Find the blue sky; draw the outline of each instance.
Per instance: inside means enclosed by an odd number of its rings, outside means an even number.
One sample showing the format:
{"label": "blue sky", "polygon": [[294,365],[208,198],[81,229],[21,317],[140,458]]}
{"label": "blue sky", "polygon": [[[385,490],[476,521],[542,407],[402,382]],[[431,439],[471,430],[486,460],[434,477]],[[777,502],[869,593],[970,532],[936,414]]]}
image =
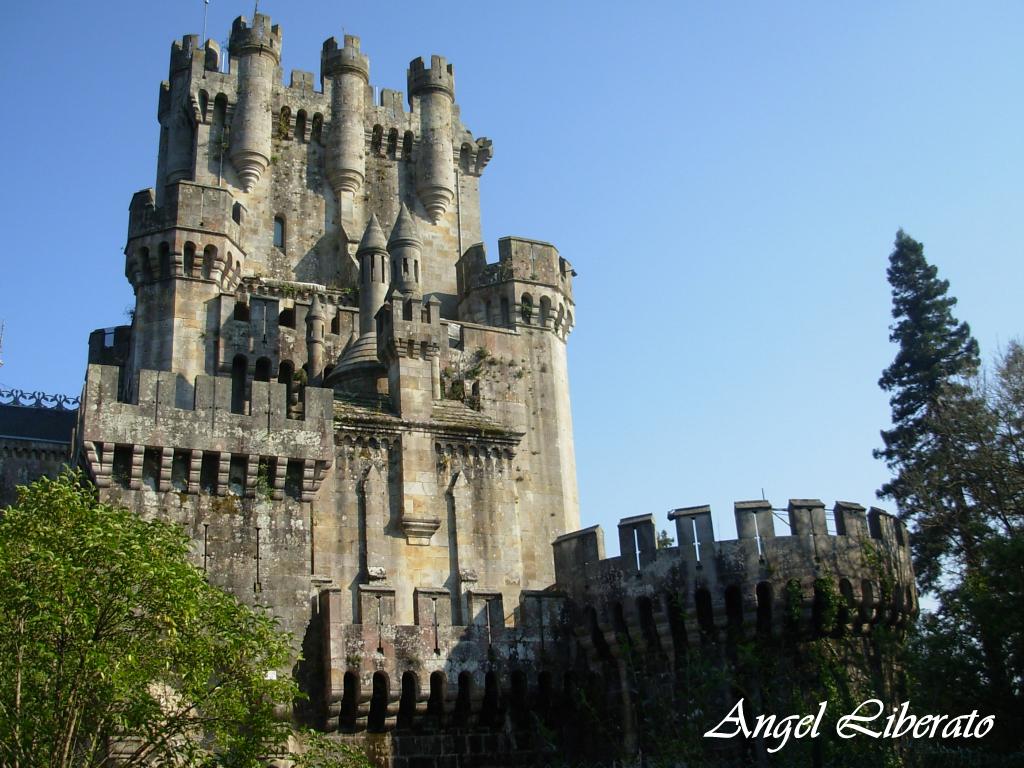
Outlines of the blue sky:
{"label": "blue sky", "polygon": [[[790,496],[871,502],[887,470],[870,456],[888,419],[887,399],[875,383],[892,356],[886,262],[897,227],[922,240],[987,355],[1021,333],[1024,256],[1024,5],[1018,2],[698,3],[365,3],[262,1],[260,9],[283,26],[285,67],[318,71],[321,43],[344,30],[362,37],[374,85],[404,90],[408,60],[438,52],[453,62],[463,119],[475,134],[492,137],[496,154],[482,181],[484,230],[493,254],[498,236],[513,234],[551,241],[577,267],[577,329],[570,338],[570,368],[583,525],[601,522],[612,551],[618,517],[653,511],[664,528],[667,509],[711,502],[720,534],[732,538],[731,502],[764,496],[782,507]],[[89,329],[122,323],[133,295],[123,276],[123,250],[130,194],[153,183],[158,133],[155,104],[173,38],[202,31],[202,0],[23,3],[10,8],[0,67],[6,106],[0,130],[5,178],[0,190],[6,238],[0,281],[0,317],[6,321],[0,384],[73,393],[81,387]],[[253,4],[211,0],[208,36],[225,41],[232,17],[251,13]]]}

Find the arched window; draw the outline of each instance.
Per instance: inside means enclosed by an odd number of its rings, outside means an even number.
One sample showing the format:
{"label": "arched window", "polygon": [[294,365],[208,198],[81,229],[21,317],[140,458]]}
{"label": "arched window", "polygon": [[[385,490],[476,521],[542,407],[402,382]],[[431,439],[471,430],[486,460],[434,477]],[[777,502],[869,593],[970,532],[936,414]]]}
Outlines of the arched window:
{"label": "arched window", "polygon": [[418,693],[418,682],[416,674],[411,671],[405,671],[401,679],[401,690],[398,713],[396,723],[397,728],[408,728],[412,726],[415,713]]}
{"label": "arched window", "polygon": [[531,295],[527,293],[523,293],[521,300],[521,314],[523,321],[528,324],[530,323],[533,316],[533,300]]}
{"label": "arched window", "polygon": [[444,711],[446,679],[444,671],[433,671],[430,676],[430,692],[427,707],[427,712],[430,717],[434,718],[440,722],[443,719]]}
{"label": "arched window", "polygon": [[198,93],[198,104],[200,111],[202,122],[206,123],[209,101],[209,96],[207,90],[200,90]]}
{"label": "arched window", "polygon": [[295,311],[293,307],[282,309],[279,315],[279,327],[288,328],[294,329],[296,324],[295,315]]}
{"label": "arched window", "polygon": [[459,161],[460,170],[464,173],[468,173],[470,170],[472,162],[472,149],[471,145],[467,143],[463,143],[460,150]]}
{"label": "arched window", "polygon": [[469,671],[464,671],[459,674],[457,683],[458,689],[455,710],[455,720],[458,725],[468,725],[471,715],[471,707],[473,683],[472,675]]}
{"label": "arched window", "polygon": [[375,125],[372,130],[371,143],[371,152],[375,155],[380,155],[382,152],[383,130],[382,126],[378,125]]}
{"label": "arched window", "polygon": [[247,358],[243,355],[236,355],[233,361],[232,373],[231,413],[240,414],[245,413],[245,399],[247,364]]}
{"label": "arched window", "polygon": [[371,732],[381,732],[385,729],[389,691],[389,680],[386,673],[378,671],[373,674],[372,683],[372,690],[369,713],[367,723],[367,730]]}
{"label": "arched window", "polygon": [[250,308],[248,304],[241,301],[236,301],[233,312],[233,319],[242,322],[249,322],[250,318]]}
{"label": "arched window", "polygon": [[549,297],[543,296],[540,300],[540,323],[542,327],[548,327],[551,319],[551,302]]}
{"label": "arched window", "polygon": [[278,136],[282,139],[288,139],[290,135],[291,109],[287,106],[283,106],[280,112],[278,128]]}
{"label": "arched window", "polygon": [[340,312],[337,312],[331,321],[330,328],[330,333],[334,334],[336,335],[340,333]]}
{"label": "arched window", "polygon": [[270,382],[271,366],[271,362],[269,358],[265,357],[261,357],[256,362],[254,376],[254,381],[266,382]]}
{"label": "arched window", "polygon": [[481,720],[485,725],[494,726],[499,723],[501,706],[498,683],[497,673],[493,671],[488,671],[485,675],[485,682],[484,695],[481,707]]}
{"label": "arched window", "polygon": [[202,277],[207,279],[211,277],[214,265],[216,263],[218,254],[216,246],[211,245],[207,245],[204,250],[202,269]]}
{"label": "arched window", "polygon": [[397,128],[393,128],[389,130],[387,142],[387,155],[392,158],[395,158],[397,150],[398,136]]}
{"label": "arched window", "polygon": [[358,713],[359,689],[359,677],[355,672],[347,671],[343,679],[343,693],[340,710],[340,725],[343,730],[355,730]]}
{"label": "arched window", "polygon": [[244,209],[241,203],[235,202],[232,208],[232,218],[235,223],[241,225],[244,219]]}
{"label": "arched window", "polygon": [[169,244],[165,241],[160,243],[159,250],[159,276],[161,280],[168,279],[172,276],[172,264]]}
{"label": "arched window", "polygon": [[323,117],[321,113],[315,113],[313,117],[310,140],[314,142],[320,143],[322,139]]}
{"label": "arched window", "polygon": [[412,131],[405,131],[403,137],[401,155],[403,160],[407,160],[411,158],[414,136]]}
{"label": "arched window", "polygon": [[183,267],[185,276],[190,277],[194,277],[195,265],[196,245],[191,242],[187,242],[184,247],[183,258]]}
{"label": "arched window", "polygon": [[305,142],[306,140],[307,114],[305,110],[299,110],[296,116],[294,135],[297,140]]}
{"label": "arched window", "polygon": [[285,250],[286,236],[286,230],[285,221],[283,216],[278,215],[274,217],[273,230],[273,245],[283,251]]}

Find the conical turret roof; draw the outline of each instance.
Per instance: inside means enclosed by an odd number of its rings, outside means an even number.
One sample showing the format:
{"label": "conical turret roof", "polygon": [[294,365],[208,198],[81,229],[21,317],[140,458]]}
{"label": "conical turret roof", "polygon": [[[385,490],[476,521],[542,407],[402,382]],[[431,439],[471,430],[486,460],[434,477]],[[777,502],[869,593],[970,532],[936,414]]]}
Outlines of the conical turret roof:
{"label": "conical turret roof", "polygon": [[315,294],[309,311],[307,315],[307,322],[316,319],[324,319],[326,315],[325,314],[318,294]]}
{"label": "conical turret roof", "polygon": [[386,251],[387,247],[387,242],[379,222],[375,214],[372,214],[363,235],[357,250],[357,254],[368,251]]}
{"label": "conical turret roof", "polygon": [[388,240],[388,248],[397,245],[409,245],[414,244],[422,247],[422,242],[419,236],[415,221],[411,215],[405,203],[401,202],[400,211]]}

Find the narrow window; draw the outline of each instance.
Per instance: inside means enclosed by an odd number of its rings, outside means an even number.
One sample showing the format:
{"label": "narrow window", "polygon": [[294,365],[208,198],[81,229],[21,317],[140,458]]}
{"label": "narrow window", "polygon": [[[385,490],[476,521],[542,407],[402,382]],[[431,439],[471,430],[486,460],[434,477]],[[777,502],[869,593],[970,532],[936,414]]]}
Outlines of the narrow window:
{"label": "narrow window", "polygon": [[276,216],[274,219],[273,234],[273,245],[281,250],[285,250],[285,223],[284,218],[280,216]]}
{"label": "narrow window", "polygon": [[233,361],[232,368],[232,383],[231,412],[237,414],[243,414],[245,411],[245,399],[247,364],[247,358],[243,355],[236,355]]}

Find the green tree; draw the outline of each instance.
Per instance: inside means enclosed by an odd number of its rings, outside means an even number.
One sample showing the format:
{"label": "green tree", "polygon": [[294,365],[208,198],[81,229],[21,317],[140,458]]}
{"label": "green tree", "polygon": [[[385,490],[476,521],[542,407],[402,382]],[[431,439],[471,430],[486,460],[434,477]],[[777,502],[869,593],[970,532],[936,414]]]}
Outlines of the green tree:
{"label": "green tree", "polygon": [[895,323],[890,327],[890,341],[899,344],[899,349],[893,362],[883,373],[878,386],[891,393],[892,428],[881,433],[885,448],[875,451],[876,458],[883,458],[895,475],[880,491],[881,496],[891,498],[899,504],[903,515],[912,518],[928,511],[918,506],[916,477],[936,447],[925,421],[940,397],[950,395],[979,369],[979,348],[967,324],[956,320],[951,311],[958,301],[947,294],[949,282],[938,278],[937,268],[926,261],[922,245],[901,230],[897,232],[894,250],[890,253],[887,277],[892,289],[892,315]]}
{"label": "green tree", "polygon": [[286,667],[292,658],[288,640],[272,619],[210,585],[188,559],[189,541],[180,529],[159,521],[146,522],[129,511],[98,502],[94,488],[69,471],[56,480],[43,479],[19,490],[19,502],[0,517],[0,723],[0,764],[6,768],[108,765],[115,756],[120,766],[155,764],[257,766],[260,757],[280,753],[290,726],[275,715],[275,706],[290,705],[297,691],[289,675],[269,674]]}
{"label": "green tree", "polygon": [[[969,696],[980,710],[1002,713],[1005,727],[1020,703],[1021,667],[1013,667],[1011,647],[1021,638],[1010,616],[1009,587],[999,588],[1019,578],[1004,572],[1018,546],[1020,499],[1021,426],[1024,412],[1024,355],[1016,345],[998,364],[992,382],[979,375],[979,350],[966,323],[958,322],[951,312],[957,301],[948,295],[948,284],[926,260],[921,244],[899,231],[887,274],[893,291],[893,319],[890,340],[900,345],[895,360],[884,372],[878,384],[891,394],[892,428],[881,433],[885,447],[874,454],[885,461],[894,475],[878,493],[895,501],[901,517],[911,525],[915,568],[921,588],[935,594],[939,608],[923,619],[912,646],[918,658],[910,663],[918,678],[918,697],[938,703],[946,690],[947,711],[959,711]],[[959,680],[956,698],[947,695],[954,680]],[[1002,727],[1001,732],[1012,740],[1014,729]]]}

